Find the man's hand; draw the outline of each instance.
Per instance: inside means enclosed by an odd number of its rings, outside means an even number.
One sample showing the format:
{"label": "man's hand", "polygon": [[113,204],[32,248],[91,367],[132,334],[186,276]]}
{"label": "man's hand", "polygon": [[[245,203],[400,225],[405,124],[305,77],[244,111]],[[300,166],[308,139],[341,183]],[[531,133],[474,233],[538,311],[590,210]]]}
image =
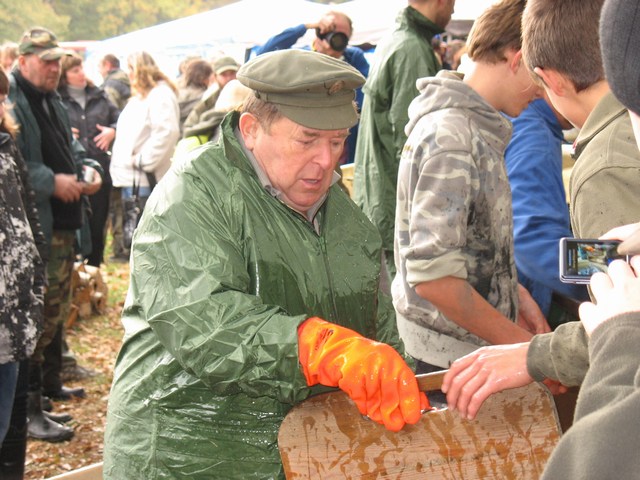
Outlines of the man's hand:
{"label": "man's hand", "polygon": [[96,126],[100,132],[99,134],[95,136],[93,140],[98,148],[104,152],[108,151],[109,148],[115,137],[116,132],[114,128],[109,127],[98,124]]}
{"label": "man's hand", "polygon": [[79,182],[76,175],[72,174],[54,174],[54,189],[53,196],[63,202],[68,203],[74,202],[79,200],[81,195],[83,192],[83,183]]}
{"label": "man's hand", "polygon": [[519,302],[518,319],[517,323],[519,326],[533,334],[547,333],[551,331],[551,329],[546,319],[535,301],[524,286],[518,284]]}
{"label": "man's hand", "polygon": [[317,25],[317,27],[320,31],[321,34],[325,34],[334,31],[336,27],[335,20],[333,15],[324,15],[320,20]]}
{"label": "man's hand", "polygon": [[87,172],[89,170],[93,170],[93,175],[91,175],[91,182],[82,182],[81,185],[83,186],[82,193],[86,195],[92,195],[96,193],[100,188],[102,184],[102,178],[98,171],[90,167],[85,165],[83,168],[83,172]]}
{"label": "man's hand", "polygon": [[399,431],[407,424],[415,424],[421,418],[421,411],[430,407],[426,395],[419,390],[415,375],[399,354],[389,345],[371,340],[350,329],[325,321],[317,317],[311,317],[298,327],[299,358],[308,386],[319,384],[338,387],[348,394],[357,406],[360,412],[392,431]]}
{"label": "man's hand", "polygon": [[640,254],[631,258],[630,265],[622,260],[615,260],[609,265],[608,274],[602,273],[596,273],[591,277],[590,286],[597,303],[585,302],[580,305],[579,314],[581,321],[589,336],[597,327],[611,318],[624,313],[640,311],[640,264]]}
{"label": "man's hand", "polygon": [[452,410],[458,410],[461,415],[469,419],[474,419],[482,404],[490,395],[506,389],[521,387],[533,382],[532,377],[528,374],[526,362],[529,342],[516,344],[483,347],[457,360],[453,363],[443,379],[442,391],[447,395],[448,408]]}

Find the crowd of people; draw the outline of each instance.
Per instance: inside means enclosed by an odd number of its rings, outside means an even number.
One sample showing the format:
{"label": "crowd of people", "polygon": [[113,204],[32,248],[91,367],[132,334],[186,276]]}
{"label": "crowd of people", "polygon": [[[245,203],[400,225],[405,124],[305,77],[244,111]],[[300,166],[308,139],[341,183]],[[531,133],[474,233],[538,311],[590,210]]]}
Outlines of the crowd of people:
{"label": "crowd of people", "polygon": [[[104,478],[281,478],[284,474],[277,447],[278,426],[293,405],[329,387],[344,390],[362,413],[394,432],[416,422],[438,397],[420,392],[414,375],[448,368],[442,389],[450,409],[472,419],[491,394],[538,380],[556,394],[581,385],[574,422],[551,458],[544,478],[606,478],[611,464],[633,473],[637,460],[625,450],[639,430],[633,419],[639,363],[633,347],[640,309],[639,256],[611,263],[609,273],[594,274],[590,287],[562,283],[558,277],[558,241],[563,237],[627,239],[640,234],[640,106],[637,4],[629,0],[499,0],[478,16],[465,42],[444,43],[442,37],[455,9],[455,0],[408,0],[392,31],[378,44],[369,64],[362,49],[348,44],[355,25],[337,9],[275,35],[242,63],[222,52],[214,58],[187,57],[175,78],[162,71],[148,51],[130,53],[123,71],[118,55],[108,54],[100,60],[101,85],[86,78],[83,57],[61,48],[53,31],[36,26],[0,48],[0,185],[4,212],[0,230],[3,259],[0,310],[0,467],[1,478],[22,478],[27,437],[58,443],[74,436],[68,417],[50,409],[56,402],[86,395],[82,388],[67,388],[64,379],[92,374],[75,360],[64,339],[75,262],[99,267],[109,261],[130,261],[130,284],[121,319],[125,334],[115,368],[105,431]],[[578,127],[568,196],[562,178],[564,131]],[[353,200],[341,186],[339,165],[354,162]],[[293,47],[308,29],[316,32],[312,45]],[[610,464],[593,453],[606,443]],[[111,230],[112,256],[105,259],[107,231]]]}

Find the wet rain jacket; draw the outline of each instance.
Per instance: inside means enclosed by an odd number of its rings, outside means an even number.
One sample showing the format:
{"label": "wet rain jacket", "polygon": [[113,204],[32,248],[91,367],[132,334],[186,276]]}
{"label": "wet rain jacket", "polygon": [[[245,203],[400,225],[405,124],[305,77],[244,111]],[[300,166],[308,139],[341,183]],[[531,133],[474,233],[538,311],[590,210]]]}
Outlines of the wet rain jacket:
{"label": "wet rain jacket", "polygon": [[398,14],[395,30],[376,49],[369,77],[363,89],[364,97],[356,151],[354,178],[354,200],[378,228],[383,240],[383,247],[387,253],[391,273],[396,271],[393,265],[393,252],[397,173],[401,155],[407,136],[404,129],[409,120],[408,106],[419,93],[416,83],[418,79],[435,75],[440,68],[431,44],[432,37],[444,31],[412,7],[407,7]]}
{"label": "wet rain jacket", "polygon": [[224,119],[220,141],[192,151],[190,160],[177,162],[157,186],[147,204],[133,243],[131,282],[123,315],[125,340],[117,361],[109,406],[105,438],[104,479],[182,479],[283,478],[276,434],[288,409],[311,394],[298,363],[297,326],[312,314],[354,329],[367,336],[393,344],[398,341],[391,300],[378,296],[381,240],[375,228],[337,185],[333,185],[318,214],[319,234],[307,220],[267,193],[233,132],[240,116],[235,112]]}

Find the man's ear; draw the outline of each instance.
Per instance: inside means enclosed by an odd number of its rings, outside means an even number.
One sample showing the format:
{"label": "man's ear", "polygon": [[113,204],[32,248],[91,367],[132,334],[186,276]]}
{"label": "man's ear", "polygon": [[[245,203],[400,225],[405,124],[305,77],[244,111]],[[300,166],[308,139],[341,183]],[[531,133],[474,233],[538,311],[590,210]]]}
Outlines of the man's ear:
{"label": "man's ear", "polygon": [[241,133],[246,146],[250,150],[252,150],[255,144],[255,142],[260,125],[257,119],[253,114],[245,112],[241,114],[239,121],[239,129]]}
{"label": "man's ear", "polygon": [[525,68],[525,66],[522,57],[522,51],[520,50],[514,51],[516,50],[508,50],[506,54],[510,69],[515,73],[517,73],[519,68]]}
{"label": "man's ear", "polygon": [[544,69],[540,67],[535,67],[534,72],[555,95],[559,97],[566,97],[570,90],[568,80],[562,75],[554,69]]}

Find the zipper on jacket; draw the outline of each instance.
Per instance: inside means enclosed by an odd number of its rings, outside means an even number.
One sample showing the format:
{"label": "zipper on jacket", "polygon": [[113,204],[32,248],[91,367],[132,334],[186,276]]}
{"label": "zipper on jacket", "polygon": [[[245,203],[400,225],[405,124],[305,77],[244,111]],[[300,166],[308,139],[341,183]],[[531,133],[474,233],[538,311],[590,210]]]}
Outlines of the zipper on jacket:
{"label": "zipper on jacket", "polygon": [[333,310],[333,321],[339,323],[338,313],[338,309],[335,300],[335,294],[333,282],[331,273],[330,264],[328,260],[328,256],[325,239],[322,235],[318,235],[318,238],[322,254],[325,267],[325,271],[327,279],[327,284],[329,288],[329,293],[331,297],[331,303]]}

